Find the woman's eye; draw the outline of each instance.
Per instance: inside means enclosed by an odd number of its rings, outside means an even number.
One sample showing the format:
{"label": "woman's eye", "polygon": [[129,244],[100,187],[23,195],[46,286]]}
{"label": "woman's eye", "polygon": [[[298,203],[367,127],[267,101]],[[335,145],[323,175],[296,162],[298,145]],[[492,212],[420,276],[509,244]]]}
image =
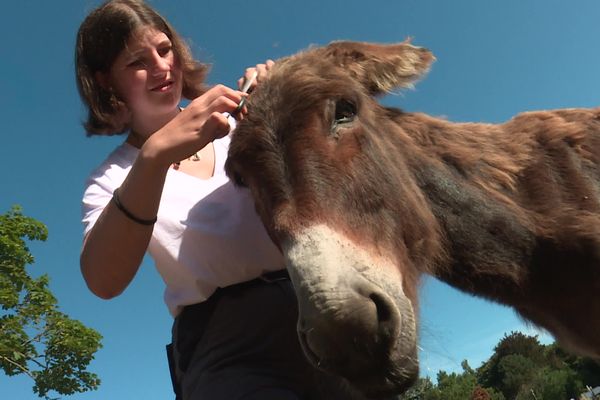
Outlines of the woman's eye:
{"label": "woman's eye", "polygon": [[356,107],[354,103],[345,99],[341,99],[336,102],[335,111],[335,115],[334,119],[336,124],[351,122],[355,117],[357,112]]}
{"label": "woman's eye", "polygon": [[172,48],[171,46],[167,46],[158,49],[158,53],[161,57],[165,57],[167,55],[171,52]]}
{"label": "woman's eye", "polygon": [[140,59],[136,59],[127,64],[128,67],[141,67],[145,65],[145,63]]}

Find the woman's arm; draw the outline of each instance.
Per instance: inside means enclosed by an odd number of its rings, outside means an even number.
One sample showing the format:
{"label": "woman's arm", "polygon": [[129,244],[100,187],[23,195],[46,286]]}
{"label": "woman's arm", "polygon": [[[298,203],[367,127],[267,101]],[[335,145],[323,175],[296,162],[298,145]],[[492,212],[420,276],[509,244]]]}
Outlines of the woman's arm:
{"label": "woman's arm", "polygon": [[[224,136],[229,132],[229,124],[223,113],[234,111],[242,97],[241,93],[219,85],[193,101],[176,117],[149,137],[142,146],[136,160],[118,192],[122,206],[139,219],[152,220],[157,213],[167,171],[172,163],[184,159],[217,138]],[[117,296],[127,287],[137,272],[152,235],[153,225],[144,225],[134,221],[128,217],[117,207],[114,198],[107,205],[94,225],[85,237],[80,258],[81,270],[87,285],[93,293],[102,298],[107,299]]]}
{"label": "woman's arm", "polygon": [[[128,285],[136,274],[148,245],[153,229],[153,225],[143,225],[128,218],[122,211],[118,209],[113,198],[104,209],[92,228],[84,239],[80,260],[81,270],[89,289],[98,296],[104,299],[110,299],[120,294]],[[168,165],[162,167],[141,151],[127,177],[119,189],[119,197],[123,207],[139,218],[144,219],[152,219],[157,213]]]}

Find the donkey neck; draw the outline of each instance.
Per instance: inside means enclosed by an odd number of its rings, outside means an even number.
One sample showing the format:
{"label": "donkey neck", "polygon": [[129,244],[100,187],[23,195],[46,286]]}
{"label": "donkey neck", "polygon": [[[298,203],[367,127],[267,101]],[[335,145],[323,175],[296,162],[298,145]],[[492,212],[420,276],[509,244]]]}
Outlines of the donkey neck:
{"label": "donkey neck", "polygon": [[[535,236],[517,205],[512,202],[509,193],[514,183],[506,168],[517,170],[520,160],[512,160],[502,141],[495,143],[488,137],[481,137],[482,124],[455,124],[421,115],[414,115],[411,123],[419,128],[408,133],[415,141],[417,147],[408,161],[419,186],[440,226],[449,260],[446,266],[437,270],[437,277],[446,282],[467,292],[505,303],[513,303],[520,295],[521,282],[527,278],[527,266],[531,261],[536,242]],[[506,165],[496,167],[485,160],[494,158],[505,161]],[[495,127],[487,125],[486,129],[501,134]]]}

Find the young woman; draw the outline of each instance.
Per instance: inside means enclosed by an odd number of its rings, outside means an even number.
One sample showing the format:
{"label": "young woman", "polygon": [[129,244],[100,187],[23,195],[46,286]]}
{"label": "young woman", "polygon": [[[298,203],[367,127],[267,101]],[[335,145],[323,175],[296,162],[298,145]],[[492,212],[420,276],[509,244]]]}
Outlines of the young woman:
{"label": "young woman", "polygon": [[[166,284],[164,299],[175,320],[173,328],[173,374],[176,390],[183,399],[292,399],[313,398],[315,370],[307,364],[299,346],[295,330],[297,311],[292,287],[285,274],[282,256],[270,240],[255,213],[248,193],[233,186],[223,171],[233,118],[242,119],[246,110],[234,112],[245,94],[221,85],[209,88],[203,85],[207,67],[193,59],[187,46],[165,19],[141,0],[112,0],[103,4],[88,15],[78,31],[76,50],[76,77],[81,97],[89,112],[85,127],[89,135],[125,134],[126,138],[90,176],[83,198],[84,240],[81,255],[81,271],[90,290],[101,298],[109,299],[120,294],[134,278],[146,251],[151,255]],[[257,71],[259,83],[273,63],[269,61],[246,71],[247,75]],[[182,97],[192,101],[184,109],[180,108]]]}

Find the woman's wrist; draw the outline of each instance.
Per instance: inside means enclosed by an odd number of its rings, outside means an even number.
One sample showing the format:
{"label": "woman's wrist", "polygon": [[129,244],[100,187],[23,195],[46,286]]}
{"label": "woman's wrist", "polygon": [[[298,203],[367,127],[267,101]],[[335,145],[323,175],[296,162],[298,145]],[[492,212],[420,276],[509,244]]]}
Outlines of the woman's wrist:
{"label": "woman's wrist", "polygon": [[146,219],[141,217],[137,216],[126,207],[122,203],[119,196],[118,191],[121,188],[118,188],[113,191],[113,201],[117,208],[128,218],[138,224],[146,226],[151,226],[155,224],[157,220],[157,216],[156,215],[151,218]]}
{"label": "woman's wrist", "polygon": [[166,173],[173,161],[169,159],[165,156],[165,151],[161,151],[160,146],[156,145],[155,141],[148,139],[140,149],[138,156],[137,162],[144,165],[145,169],[149,169],[154,170],[155,173],[160,173],[162,172]]}

